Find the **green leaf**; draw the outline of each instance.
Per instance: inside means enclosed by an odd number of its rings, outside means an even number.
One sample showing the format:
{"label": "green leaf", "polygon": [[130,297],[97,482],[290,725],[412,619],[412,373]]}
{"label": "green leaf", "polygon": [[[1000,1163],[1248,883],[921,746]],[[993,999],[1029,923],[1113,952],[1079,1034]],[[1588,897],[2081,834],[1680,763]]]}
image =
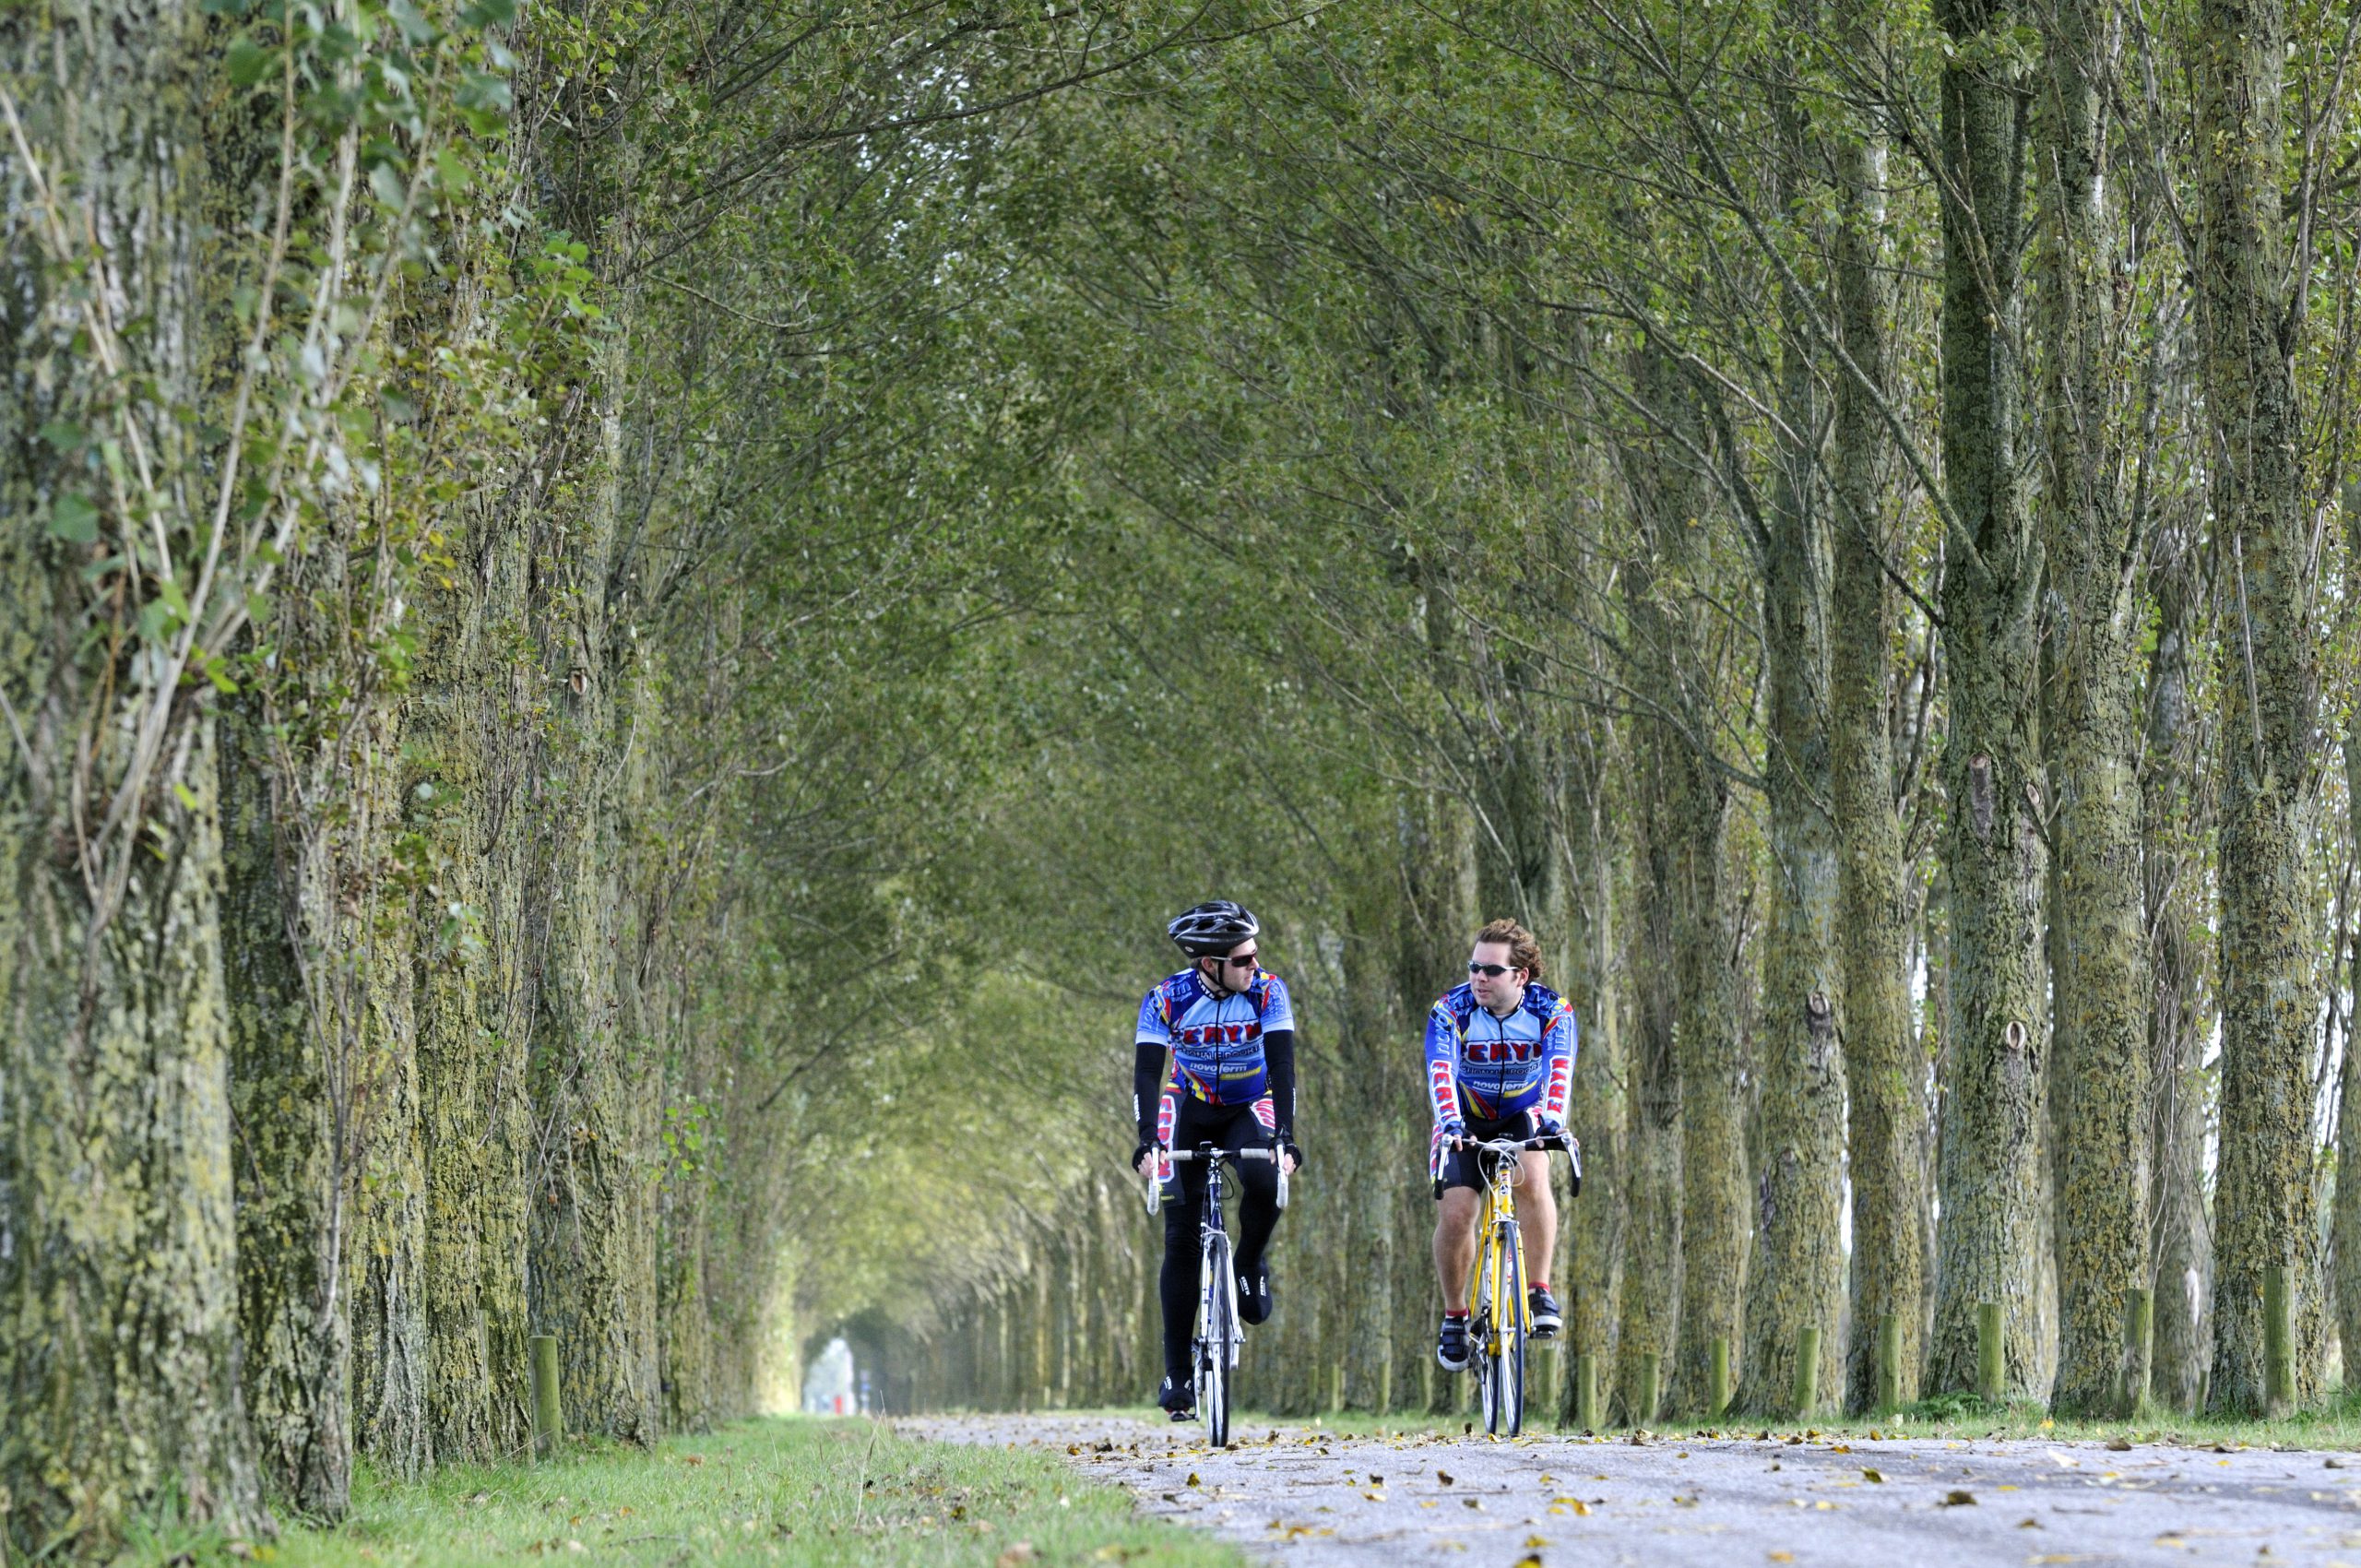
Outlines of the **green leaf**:
{"label": "green leaf", "polygon": [[87,444],[87,433],[79,426],[68,421],[53,420],[43,424],[39,434],[42,439],[58,452],[70,454]]}
{"label": "green leaf", "polygon": [[405,204],[407,186],[399,169],[390,162],[380,162],[370,168],[369,178],[372,189],[379,201],[388,208],[398,209]]}
{"label": "green leaf", "polygon": [[176,781],[171,786],[175,795],[185,809],[193,813],[199,809],[199,799],[186,784]]}
{"label": "green leaf", "polygon": [[60,494],[53,505],[50,530],[51,536],[74,543],[85,544],[94,542],[98,536],[99,510],[88,498],[78,493],[67,493]]}
{"label": "green leaf", "polygon": [[227,65],[232,82],[239,87],[253,87],[272,72],[275,52],[263,47],[249,35],[241,34],[231,42],[226,53]]}
{"label": "green leaf", "polygon": [[148,641],[158,644],[165,643],[179,624],[179,619],[170,605],[159,600],[151,600],[141,607],[138,619],[141,635]]}

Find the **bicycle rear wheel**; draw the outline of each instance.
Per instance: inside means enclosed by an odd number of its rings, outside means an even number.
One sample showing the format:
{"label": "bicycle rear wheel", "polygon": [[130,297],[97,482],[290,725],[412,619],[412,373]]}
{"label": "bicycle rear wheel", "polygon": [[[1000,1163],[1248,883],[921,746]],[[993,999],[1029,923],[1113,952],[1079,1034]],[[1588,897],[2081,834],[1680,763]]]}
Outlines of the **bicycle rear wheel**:
{"label": "bicycle rear wheel", "polygon": [[1229,1440],[1230,1392],[1230,1350],[1235,1333],[1234,1283],[1230,1274],[1230,1256],[1227,1236],[1216,1236],[1207,1242],[1204,1254],[1204,1332],[1198,1343],[1197,1394],[1199,1412],[1214,1447],[1226,1446]]}

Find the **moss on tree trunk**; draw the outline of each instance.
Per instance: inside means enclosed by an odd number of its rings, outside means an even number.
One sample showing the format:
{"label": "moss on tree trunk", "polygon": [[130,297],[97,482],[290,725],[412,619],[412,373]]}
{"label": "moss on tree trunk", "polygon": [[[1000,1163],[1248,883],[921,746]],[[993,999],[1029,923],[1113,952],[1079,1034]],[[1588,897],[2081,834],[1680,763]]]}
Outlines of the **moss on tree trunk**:
{"label": "moss on tree trunk", "polygon": [[2042,513],[2052,591],[2044,727],[2057,800],[2052,1075],[2058,1179],[2056,1243],[2060,1319],[2056,1402],[2062,1410],[2110,1411],[2144,1380],[2145,1367],[2127,1354],[2122,1319],[2128,1292],[2147,1283],[2146,959],[2141,896],[2138,811],[2133,513],[2114,487],[2128,407],[2113,303],[2118,251],[2103,108],[2113,74],[2108,18],[2090,0],[2067,0],[2044,13],[2049,48],[2039,111],[2041,421],[2046,462]]}
{"label": "moss on tree trunk", "polygon": [[1950,918],[1948,1064],[1940,1154],[1936,1312],[1925,1367],[1929,1388],[1971,1389],[1977,1383],[1976,1305],[1995,1301],[2004,1309],[2006,1384],[2013,1396],[2041,1396],[2039,1160],[2047,1016],[2038,943],[2046,855],[2035,713],[2040,551],[2021,495],[2022,267],[2026,103],[2018,56],[2005,42],[2018,13],[1988,0],[1945,0],[1936,14],[1951,42],[1941,80],[1942,231],[1942,450],[1952,549],[1941,596],[1951,706],[1941,768],[1950,807],[1945,861]]}
{"label": "moss on tree trunk", "polygon": [[2263,1276],[2268,1267],[2293,1267],[2296,1401],[2318,1395],[2324,1333],[2312,1170],[2310,1052],[2321,987],[2316,969],[2318,916],[2307,864],[2319,718],[2311,535],[2299,458],[2300,414],[2290,350],[2299,306],[2287,275],[2281,104],[2288,18],[2277,0],[2207,0],[2196,33],[2198,291],[2210,449],[2223,454],[2212,469],[2222,632],[2216,640],[2222,698],[2220,859],[2221,1111],[2214,1212],[2213,1408],[2227,1414],[2264,1409]]}

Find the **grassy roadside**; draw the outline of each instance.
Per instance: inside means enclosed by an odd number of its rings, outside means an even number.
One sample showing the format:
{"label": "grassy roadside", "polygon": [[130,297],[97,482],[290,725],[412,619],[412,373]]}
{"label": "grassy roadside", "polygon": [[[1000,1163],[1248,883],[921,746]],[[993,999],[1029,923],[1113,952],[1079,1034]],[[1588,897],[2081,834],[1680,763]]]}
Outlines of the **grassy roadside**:
{"label": "grassy roadside", "polygon": [[654,1452],[583,1445],[551,1466],[442,1470],[417,1486],[392,1485],[365,1473],[356,1480],[352,1518],[339,1530],[290,1529],[274,1547],[226,1549],[219,1539],[152,1538],[136,1545],[133,1561],[211,1564],[260,1557],[287,1568],[434,1568],[543,1559],[683,1568],[722,1564],[861,1564],[863,1568],[1031,1568],[1118,1563],[1136,1568],[1237,1568],[1240,1556],[1207,1535],[1135,1516],[1127,1494],[1078,1478],[1057,1454],[919,1443],[866,1421],[783,1418],[744,1423],[711,1436],[669,1441]]}

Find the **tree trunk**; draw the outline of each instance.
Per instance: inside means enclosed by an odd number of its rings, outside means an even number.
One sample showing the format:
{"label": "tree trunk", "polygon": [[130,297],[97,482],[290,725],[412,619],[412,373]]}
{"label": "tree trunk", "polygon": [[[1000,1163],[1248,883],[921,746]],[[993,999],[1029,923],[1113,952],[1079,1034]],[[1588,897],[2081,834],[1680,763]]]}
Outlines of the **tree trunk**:
{"label": "tree trunk", "polygon": [[1951,819],[1947,841],[1951,1016],[1939,1187],[1937,1302],[1926,1380],[1936,1390],[1975,1386],[1977,1304],[2003,1307],[2006,1384],[2013,1397],[2035,1396],[2043,1348],[2037,1318],[2039,1158],[2046,1007],[2038,943],[2046,858],[2035,729],[2039,543],[2029,527],[2019,483],[2021,288],[2026,102],[2013,53],[2000,42],[2018,19],[2012,6],[1984,0],[1944,0],[1936,16],[1952,43],[1942,72],[1942,450],[1952,552],[1942,592],[1950,676],[1950,730],[1942,757]]}
{"label": "tree trunk", "polygon": [[2188,688],[2195,600],[2193,517],[2159,538],[2150,572],[2157,624],[2147,680],[2148,752],[2143,786],[2143,893],[2153,986],[2149,1022],[2153,1235],[2153,1396],[2172,1409],[2193,1411],[2210,1354],[2204,1287],[2210,1263],[2204,1184],[2207,1082],[2202,1067],[2206,1031],[2200,1012],[2205,956],[2199,935],[2211,917],[2201,849],[2207,824],[2197,796],[2201,720]]}
{"label": "tree trunk", "polygon": [[[219,346],[195,276],[204,211],[197,74],[206,56],[196,8],[157,2],[12,12],[0,25],[0,74],[33,156],[0,159],[9,219],[6,297],[0,299],[0,697],[6,697],[0,797],[12,857],[0,897],[0,1554],[109,1556],[136,1516],[163,1507],[235,1533],[266,1527],[239,1372],[239,1298],[219,891],[223,872],[210,694],[179,688],[160,638],[135,623],[155,583],[202,554],[208,486],[196,419]],[[138,467],[113,493],[80,439],[134,452]],[[122,325],[119,365],[101,370],[86,337],[100,316]],[[75,522],[67,495],[101,515]]]}
{"label": "tree trunk", "polygon": [[[2349,1389],[2361,1382],[2361,1054],[2348,1028],[2340,1072],[2336,1134],[2336,1175],[2331,1222],[2331,1246],[2337,1324]],[[2344,751],[2352,842],[2361,846],[2361,706],[2347,718]],[[2345,509],[2347,579],[2361,581],[2361,510],[2348,497]],[[2361,943],[2356,944],[2351,956],[2356,996],[2361,996]]]}
{"label": "tree trunk", "polygon": [[[1839,858],[1830,816],[1830,566],[1826,523],[1815,494],[1817,454],[1805,435],[1821,428],[1809,325],[1789,297],[1781,336],[1780,435],[1775,445],[1762,561],[1762,609],[1768,707],[1765,746],[1771,909],[1764,954],[1761,1091],[1762,1152],[1756,1182],[1758,1240],[1748,1275],[1746,1336],[1737,1379],[1738,1408],[1766,1416],[1792,1411],[1801,1329],[1818,1330],[1815,1386],[1833,1392],[1842,1364],[1841,1319],[1845,1283],[1840,1226],[1845,1082],[1834,1016],[1840,988],[1833,932]],[[1789,80],[1772,86],[1779,125],[1781,198],[1795,221],[1809,222],[1803,186],[1805,126]]]}
{"label": "tree trunk", "polygon": [[2133,517],[2113,488],[2126,411],[2112,303],[2118,255],[2102,103],[2115,75],[2113,30],[2097,0],[2061,0],[2043,15],[2048,34],[2038,158],[2044,236],[2040,253],[2045,541],[2054,590],[2045,720],[2058,803],[2055,881],[2053,1099],[2057,1130],[2059,1360],[2055,1399],[2062,1411],[2111,1412],[2144,1382],[2145,1366],[2126,1354],[2122,1318],[2128,1293],[2146,1281],[2146,968],[2142,924],[2138,814]]}
{"label": "tree trunk", "polygon": [[520,671],[499,636],[525,615],[526,528],[512,517],[478,517],[467,533],[457,584],[428,607],[420,666],[405,717],[405,826],[430,855],[433,873],[417,900],[416,1028],[420,1125],[426,1193],[423,1264],[429,1449],[438,1463],[489,1462],[521,1453],[530,1433],[527,1396],[526,1178],[531,1134],[526,1088],[527,980],[518,909],[523,884],[516,820],[533,741],[512,708]]}
{"label": "tree trunk", "polygon": [[[337,1063],[309,988],[318,982],[323,1004],[346,1003],[321,971],[342,961],[326,892],[331,881],[323,846],[280,817],[294,809],[282,802],[262,702],[251,690],[231,700],[220,726],[225,873],[222,902],[240,1262],[242,1371],[267,1499],[309,1516],[334,1522],[348,1506],[351,1454],[348,1424],[350,1343],[340,1277],[344,1197]],[[359,867],[352,881],[365,882],[375,868]]]}
{"label": "tree trunk", "polygon": [[[1589,764],[1582,770],[1586,787],[1574,803],[1573,897],[1570,901],[1569,994],[1579,998],[1580,1050],[1570,1097],[1569,1125],[1581,1144],[1585,1167],[1582,1193],[1566,1206],[1559,1273],[1566,1287],[1564,1358],[1595,1353],[1603,1396],[1612,1390],[1618,1335],[1616,1310],[1621,1277],[1622,1217],[1628,1176],[1622,1145],[1628,1119],[1620,1020],[1624,989],[1616,959],[1618,830],[1606,791],[1613,738],[1596,733],[1588,739]],[[1574,1384],[1570,1371],[1561,1402],[1560,1421],[1570,1426],[1575,1417]]]}
{"label": "tree trunk", "polygon": [[1882,1318],[1893,1316],[1901,1336],[1902,1398],[1916,1398],[1927,1288],[1921,1236],[1926,1067],[1915,1033],[1905,963],[1909,919],[1900,822],[1895,809],[1889,717],[1900,600],[1886,573],[1901,540],[1889,435],[1876,403],[1888,384],[1882,145],[1864,128],[1847,130],[1837,148],[1840,215],[1834,240],[1833,291],[1841,341],[1853,371],[1837,381],[1833,436],[1834,448],[1830,737],[1832,814],[1839,850],[1836,932],[1841,971],[1852,1223],[1850,1333],[1845,1346],[1845,1402],[1850,1410],[1870,1410],[1878,1399],[1877,1335]]}
{"label": "tree trunk", "polygon": [[2217,641],[2223,708],[2220,848],[2221,1115],[2215,1195],[2213,1408],[2228,1415],[2265,1409],[2263,1278],[2266,1268],[2292,1267],[2296,1401],[2319,1394],[2324,1316],[2319,1290],[2309,1066],[2320,986],[2314,971],[2319,919],[2307,863],[2318,707],[2310,541],[2298,454],[2303,431],[2291,357],[2303,283],[2289,279],[2284,216],[2281,89],[2288,33],[2280,0],[2205,0],[2194,32],[2199,252],[2196,271],[2209,441],[2223,631]]}

